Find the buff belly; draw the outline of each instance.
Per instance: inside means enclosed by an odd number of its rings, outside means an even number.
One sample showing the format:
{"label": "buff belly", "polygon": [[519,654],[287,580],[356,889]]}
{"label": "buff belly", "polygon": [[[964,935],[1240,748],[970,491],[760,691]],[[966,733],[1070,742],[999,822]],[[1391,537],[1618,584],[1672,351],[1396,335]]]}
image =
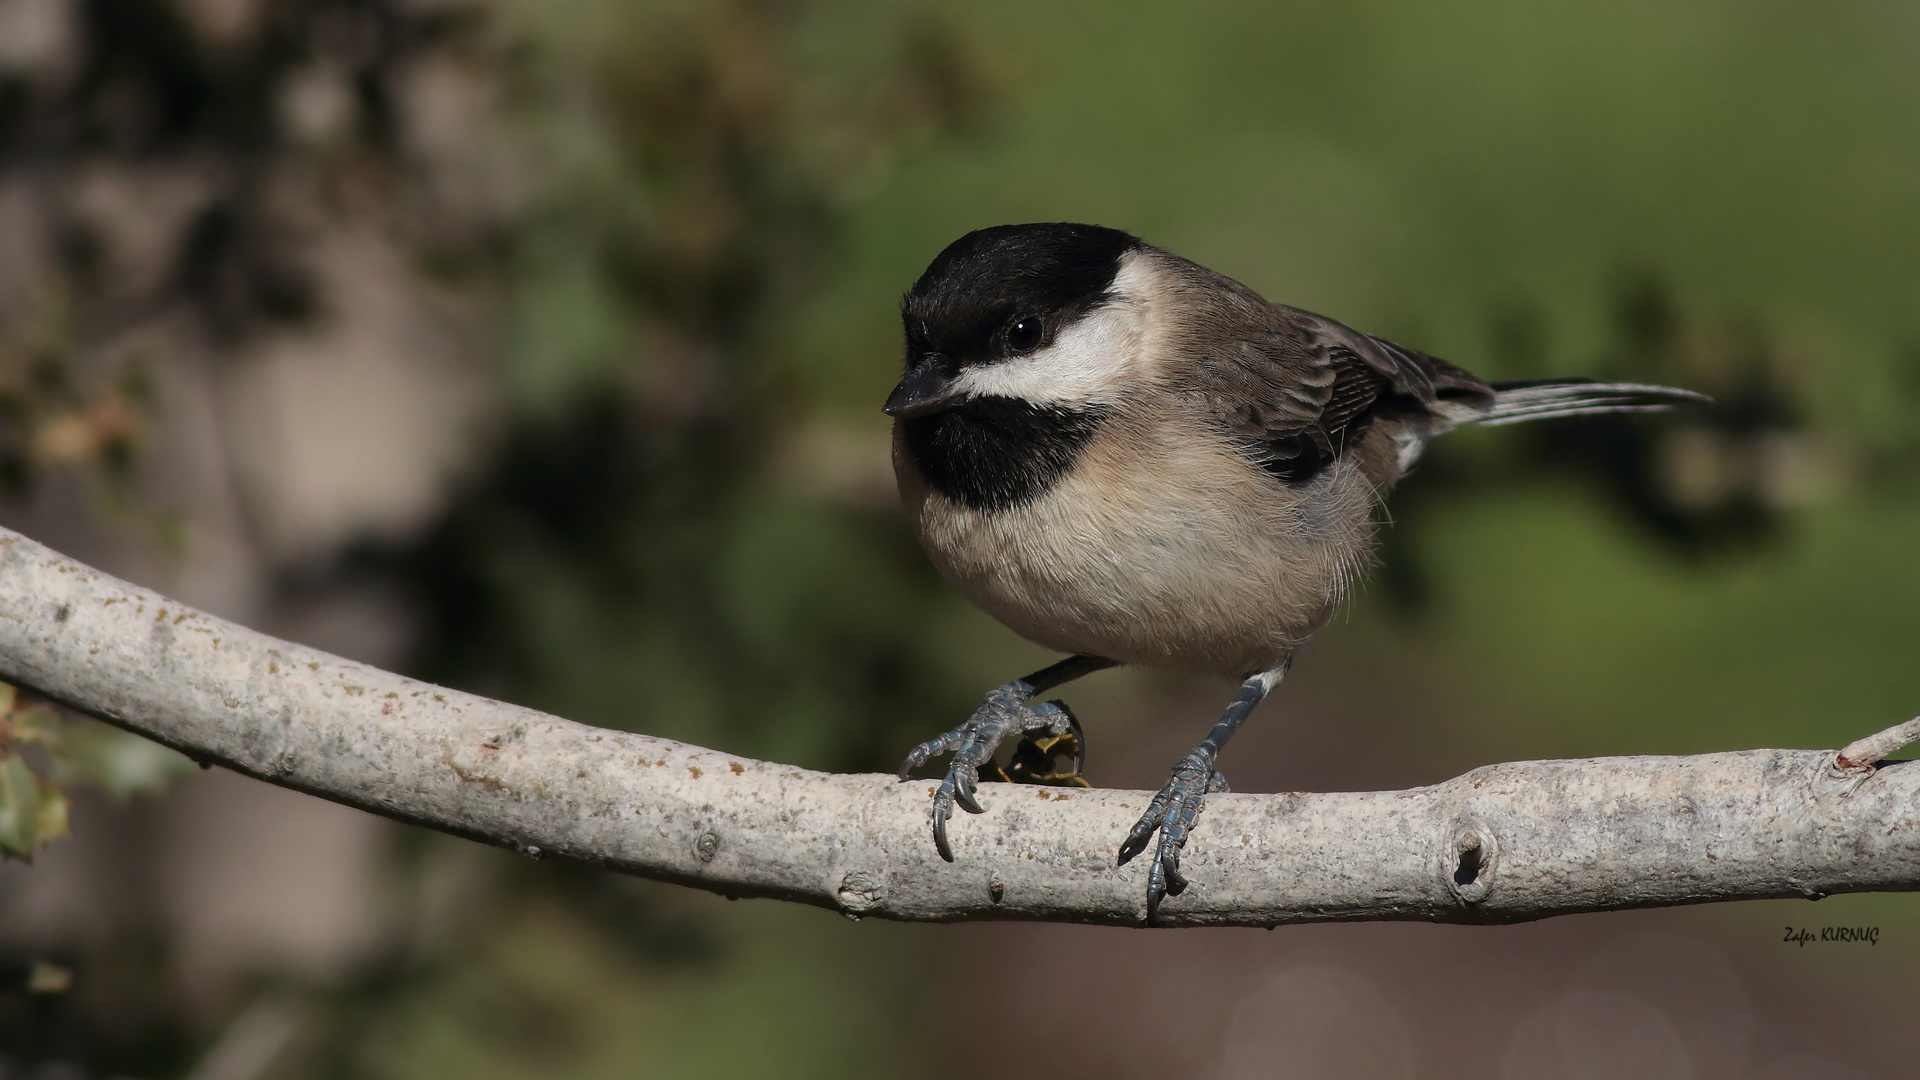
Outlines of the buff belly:
{"label": "buff belly", "polygon": [[1326,622],[1371,549],[1372,488],[1354,465],[1338,465],[1305,485],[1286,486],[1224,446],[1144,454],[1121,443],[1122,434],[1096,440],[1058,484],[1023,505],[992,512],[976,511],[926,487],[905,455],[895,455],[903,494],[920,539],[940,571],[971,601],[1026,638],[1051,649],[1184,672],[1243,677],[1279,663]]}

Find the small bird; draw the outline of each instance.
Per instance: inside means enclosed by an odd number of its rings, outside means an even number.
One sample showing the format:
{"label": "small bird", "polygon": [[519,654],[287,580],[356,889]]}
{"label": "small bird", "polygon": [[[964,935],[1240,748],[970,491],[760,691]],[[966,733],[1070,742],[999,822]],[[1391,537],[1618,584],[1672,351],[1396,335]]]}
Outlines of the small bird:
{"label": "small bird", "polygon": [[900,778],[943,753],[952,761],[932,801],[933,839],[942,858],[954,860],[946,829],[954,804],[978,814],[977,776],[1007,735],[1078,733],[1064,702],[1033,702],[1046,689],[1122,663],[1243,680],[1241,688],[1207,738],[1181,760],[1119,849],[1124,866],[1160,834],[1147,877],[1146,921],[1152,923],[1164,897],[1184,891],[1179,856],[1209,793],[1228,790],[1215,759],[1240,723],[1279,683],[1296,651],[1328,621],[1371,559],[1376,509],[1431,439],[1457,426],[1665,408],[1708,399],[1684,389],[1579,380],[1491,384],[1456,366],[1312,313],[1265,300],[1246,286],[1113,228],[1050,222],[972,231],[942,250],[904,298],[905,374],[887,401],[898,487],[918,538],[941,573],[974,603],[1024,637],[1069,658],[993,690],[966,723],[915,748],[900,767]]}

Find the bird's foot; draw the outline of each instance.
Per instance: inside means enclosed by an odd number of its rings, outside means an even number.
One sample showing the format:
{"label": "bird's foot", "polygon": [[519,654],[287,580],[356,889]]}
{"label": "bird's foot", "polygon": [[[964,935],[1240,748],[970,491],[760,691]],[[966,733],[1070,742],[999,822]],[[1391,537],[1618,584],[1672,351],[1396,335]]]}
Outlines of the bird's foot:
{"label": "bird's foot", "polygon": [[971,814],[984,812],[974,796],[975,787],[1001,741],[1011,733],[1046,732],[1045,745],[1036,739],[1036,753],[1042,768],[1051,769],[1052,756],[1045,751],[1053,746],[1070,746],[1075,753],[1075,777],[1079,770],[1079,723],[1063,702],[1051,701],[1029,706],[1032,689],[1027,683],[1014,682],[990,692],[979,708],[964,724],[913,749],[897,771],[903,781],[913,769],[942,754],[952,753],[949,768],[933,799],[932,817],[935,846],[944,860],[954,861],[945,827],[956,803]]}
{"label": "bird's foot", "polygon": [[1133,827],[1119,850],[1118,865],[1124,865],[1144,850],[1156,831],[1160,834],[1148,875],[1147,922],[1151,926],[1164,896],[1181,894],[1188,884],[1179,871],[1180,854],[1204,804],[1206,794],[1229,791],[1225,775],[1213,769],[1214,755],[1204,747],[1194,750],[1175,767],[1167,784],[1155,795],[1147,811]]}

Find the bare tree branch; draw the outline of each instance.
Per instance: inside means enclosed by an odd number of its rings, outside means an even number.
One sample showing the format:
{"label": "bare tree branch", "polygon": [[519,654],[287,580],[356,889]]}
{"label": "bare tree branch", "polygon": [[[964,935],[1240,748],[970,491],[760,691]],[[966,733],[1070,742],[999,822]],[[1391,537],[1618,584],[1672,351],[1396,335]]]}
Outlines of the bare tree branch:
{"label": "bare tree branch", "polygon": [[[1144,866],[1114,867],[1115,846],[1150,798],[1146,792],[982,785],[988,812],[952,823],[956,863],[940,861],[928,835],[930,781],[901,783],[885,775],[828,775],[578,723],[419,682],[256,633],[96,572],[16,534],[0,529],[0,678],[173,747],[281,786],[538,856],[567,858],[737,896],[768,896],[900,920],[1020,919],[1137,925],[1144,917]],[[1192,886],[1160,909],[1167,925],[1252,925],[1361,919],[1498,922],[1593,910],[1920,887],[1920,763],[1873,764],[1920,734],[1920,719],[1835,751],[1756,750],[1685,757],[1635,757],[1494,764],[1441,784],[1407,791],[1213,796],[1181,864]]]}

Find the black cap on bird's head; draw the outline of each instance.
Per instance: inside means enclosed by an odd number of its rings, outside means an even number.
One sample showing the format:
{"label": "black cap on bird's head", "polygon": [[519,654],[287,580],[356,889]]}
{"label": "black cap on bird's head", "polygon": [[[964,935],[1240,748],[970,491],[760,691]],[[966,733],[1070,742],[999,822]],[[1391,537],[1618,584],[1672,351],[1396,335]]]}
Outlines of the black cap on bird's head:
{"label": "black cap on bird's head", "polygon": [[962,397],[951,384],[962,368],[998,361],[1045,347],[1059,331],[1101,304],[1119,271],[1122,257],[1143,243],[1124,231],[1084,224],[1042,223],[998,226],[970,232],[943,249],[901,301],[906,340],[905,375],[885,405],[885,411],[896,417],[923,415],[950,407]]}

